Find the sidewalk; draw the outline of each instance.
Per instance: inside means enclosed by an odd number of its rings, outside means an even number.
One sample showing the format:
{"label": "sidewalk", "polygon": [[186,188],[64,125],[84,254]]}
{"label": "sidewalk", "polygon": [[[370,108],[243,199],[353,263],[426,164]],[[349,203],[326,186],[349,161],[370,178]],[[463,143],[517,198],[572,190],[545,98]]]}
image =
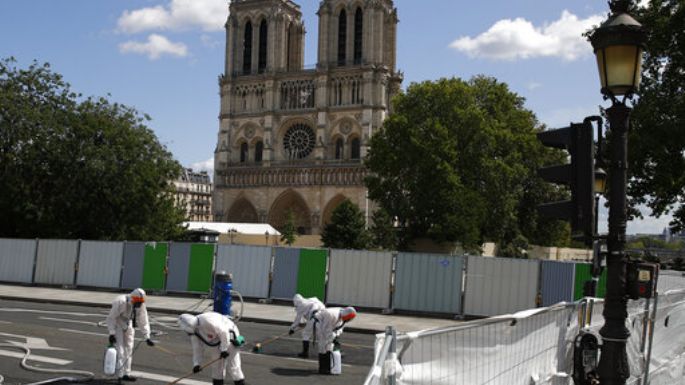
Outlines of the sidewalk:
{"label": "sidewalk", "polygon": [[[112,301],[119,293],[88,290],[63,289],[28,286],[0,285],[0,299],[77,305],[101,307],[109,307]],[[406,332],[450,326],[454,326],[460,322],[456,320],[429,318],[397,315],[388,315],[360,312],[356,318],[346,329],[350,331],[364,333],[379,333],[384,332],[386,326],[394,326],[398,332]],[[294,308],[290,306],[244,302],[243,321],[290,325],[294,318]],[[180,314],[195,309],[211,308],[212,300],[202,300],[198,298],[150,295],[147,300],[147,306],[148,310],[176,314]],[[234,312],[240,312],[240,305],[234,301],[233,308]]]}

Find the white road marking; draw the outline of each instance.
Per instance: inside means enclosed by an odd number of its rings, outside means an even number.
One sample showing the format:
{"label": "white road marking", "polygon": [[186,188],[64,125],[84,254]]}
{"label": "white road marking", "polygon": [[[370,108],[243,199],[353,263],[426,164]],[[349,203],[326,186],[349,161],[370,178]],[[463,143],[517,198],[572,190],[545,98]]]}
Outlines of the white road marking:
{"label": "white road marking", "polygon": [[27,312],[43,314],[64,315],[69,315],[87,317],[91,317],[95,316],[98,317],[102,317],[102,314],[73,312],[57,311],[37,310],[33,309],[11,308],[0,308],[0,312]]}
{"label": "white road marking", "polygon": [[39,317],[39,319],[46,320],[61,322],[70,323],[84,324],[94,326],[98,326],[98,322],[86,321],[76,320],[59,318],[45,317]]}
{"label": "white road marking", "polygon": [[[93,332],[78,330],[73,329],[59,328],[58,330],[60,331],[79,334],[90,335],[102,337],[107,337],[110,335],[109,334]],[[141,341],[144,339],[140,338],[135,338],[136,341]]]}
{"label": "white road marking", "polygon": [[[142,378],[145,378],[149,380],[165,383],[169,383],[175,381],[177,377],[162,375],[138,371],[132,371],[131,375]],[[185,379],[178,382],[178,384],[193,385],[209,385],[212,384],[208,382]]]}
{"label": "white road marking", "polygon": [[3,324],[12,324],[12,322],[6,321],[5,321],[0,320],[0,323]]}
{"label": "white road marking", "polygon": [[7,333],[0,333],[0,336],[4,336],[12,338],[22,339],[26,341],[24,343],[13,341],[6,341],[16,346],[22,346],[28,348],[32,350],[53,350],[64,351],[68,349],[54,347],[49,346],[49,345],[45,339]]}
{"label": "white road marking", "polygon": [[[28,361],[39,362],[58,365],[67,365],[72,363],[72,361],[59,359],[32,354],[31,354]],[[0,349],[0,356],[4,356],[9,357],[22,359],[26,354],[22,352],[17,352]]]}

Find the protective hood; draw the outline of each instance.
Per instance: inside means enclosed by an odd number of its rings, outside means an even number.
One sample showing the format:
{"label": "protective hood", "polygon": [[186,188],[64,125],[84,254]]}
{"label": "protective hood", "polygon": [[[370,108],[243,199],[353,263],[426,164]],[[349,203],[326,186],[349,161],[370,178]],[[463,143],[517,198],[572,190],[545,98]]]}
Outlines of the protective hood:
{"label": "protective hood", "polygon": [[304,298],[299,294],[295,294],[293,298],[293,302],[295,307],[297,307],[301,306],[304,300]]}
{"label": "protective hood", "polygon": [[340,317],[342,321],[346,322],[350,321],[356,317],[356,310],[352,307],[347,307],[340,310]]}
{"label": "protective hood", "polygon": [[144,290],[140,288],[137,288],[132,291],[129,295],[132,303],[144,303],[146,298],[146,294]]}
{"label": "protective hood", "polygon": [[195,334],[198,322],[198,320],[196,316],[189,314],[182,314],[179,318],[179,326],[182,330],[188,334]]}

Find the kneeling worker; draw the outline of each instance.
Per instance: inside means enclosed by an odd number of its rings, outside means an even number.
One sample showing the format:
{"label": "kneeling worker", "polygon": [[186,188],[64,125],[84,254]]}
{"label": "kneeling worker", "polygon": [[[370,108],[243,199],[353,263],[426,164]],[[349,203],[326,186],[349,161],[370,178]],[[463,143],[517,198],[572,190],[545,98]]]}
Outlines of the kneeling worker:
{"label": "kneeling worker", "polygon": [[296,294],[293,299],[296,315],[294,320],[289,329],[289,335],[292,335],[300,324],[302,322],[306,323],[302,331],[302,341],[303,351],[297,355],[302,358],[307,358],[309,354],[309,346],[312,335],[314,320],[313,316],[319,311],[325,309],[325,305],[316,297],[308,298],[303,298],[300,294]]}
{"label": "kneeling worker", "polygon": [[134,328],[138,327],[142,332],[148,346],[155,346],[150,337],[150,328],[148,320],[148,316],[144,302],[145,302],[146,292],[139,288],[134,290],[130,294],[117,296],[112,304],[112,307],[106,321],[109,333],[109,342],[114,345],[117,351],[117,374],[120,380],[127,381],[136,381],[136,378],[130,375],[131,369],[134,340]]}
{"label": "kneeling worker", "polygon": [[198,373],[201,369],[200,365],[203,357],[204,344],[215,349],[212,359],[220,359],[212,365],[212,371],[213,385],[223,385],[227,365],[228,371],[235,385],[245,385],[238,347],[244,344],[244,339],[240,334],[236,325],[227,317],[215,312],[208,312],[196,316],[189,314],[182,314],[179,318],[180,328],[190,336],[193,352],[193,372]]}
{"label": "kneeling worker", "polygon": [[342,332],[343,327],[349,322],[356,317],[356,310],[352,307],[344,308],[328,308],[317,312],[314,316],[315,322],[314,326],[319,355],[319,374],[331,374],[331,352],[337,342],[337,338]]}

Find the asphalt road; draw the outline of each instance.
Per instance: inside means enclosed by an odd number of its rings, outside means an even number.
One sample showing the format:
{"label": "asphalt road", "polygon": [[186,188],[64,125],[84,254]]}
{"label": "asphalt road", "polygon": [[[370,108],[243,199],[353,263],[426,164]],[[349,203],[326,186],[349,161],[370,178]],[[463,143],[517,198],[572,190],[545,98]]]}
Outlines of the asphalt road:
{"label": "asphalt road", "polygon": [[[102,371],[103,356],[107,343],[107,330],[103,323],[108,310],[101,308],[0,300],[0,344],[27,345],[36,359],[27,363],[44,368],[85,370],[95,373],[96,379],[85,384],[115,384],[114,380],[105,378]],[[340,339],[344,355],[342,376],[322,376],[317,373],[318,367],[315,349],[310,350],[310,360],[297,358],[296,354],[302,348],[298,333],[272,340],[287,331],[287,326],[258,323],[239,322],[238,326],[248,342],[241,353],[243,371],[248,385],[273,384],[283,385],[296,384],[362,384],[369,370],[373,357],[374,336],[345,332]],[[151,328],[158,347],[149,347],[143,342],[134,353],[133,372],[140,378],[136,384],[165,384],[192,371],[192,353],[188,337],[175,327],[176,316],[151,312]],[[6,379],[3,385],[26,384],[63,376],[50,374],[43,374],[25,370],[19,364],[23,351],[0,346],[0,374]],[[210,368],[180,383],[190,385],[211,384]],[[251,351],[255,342],[263,342],[262,350],[259,354]],[[138,343],[141,334],[136,333]],[[233,383],[227,379],[226,384]]]}

